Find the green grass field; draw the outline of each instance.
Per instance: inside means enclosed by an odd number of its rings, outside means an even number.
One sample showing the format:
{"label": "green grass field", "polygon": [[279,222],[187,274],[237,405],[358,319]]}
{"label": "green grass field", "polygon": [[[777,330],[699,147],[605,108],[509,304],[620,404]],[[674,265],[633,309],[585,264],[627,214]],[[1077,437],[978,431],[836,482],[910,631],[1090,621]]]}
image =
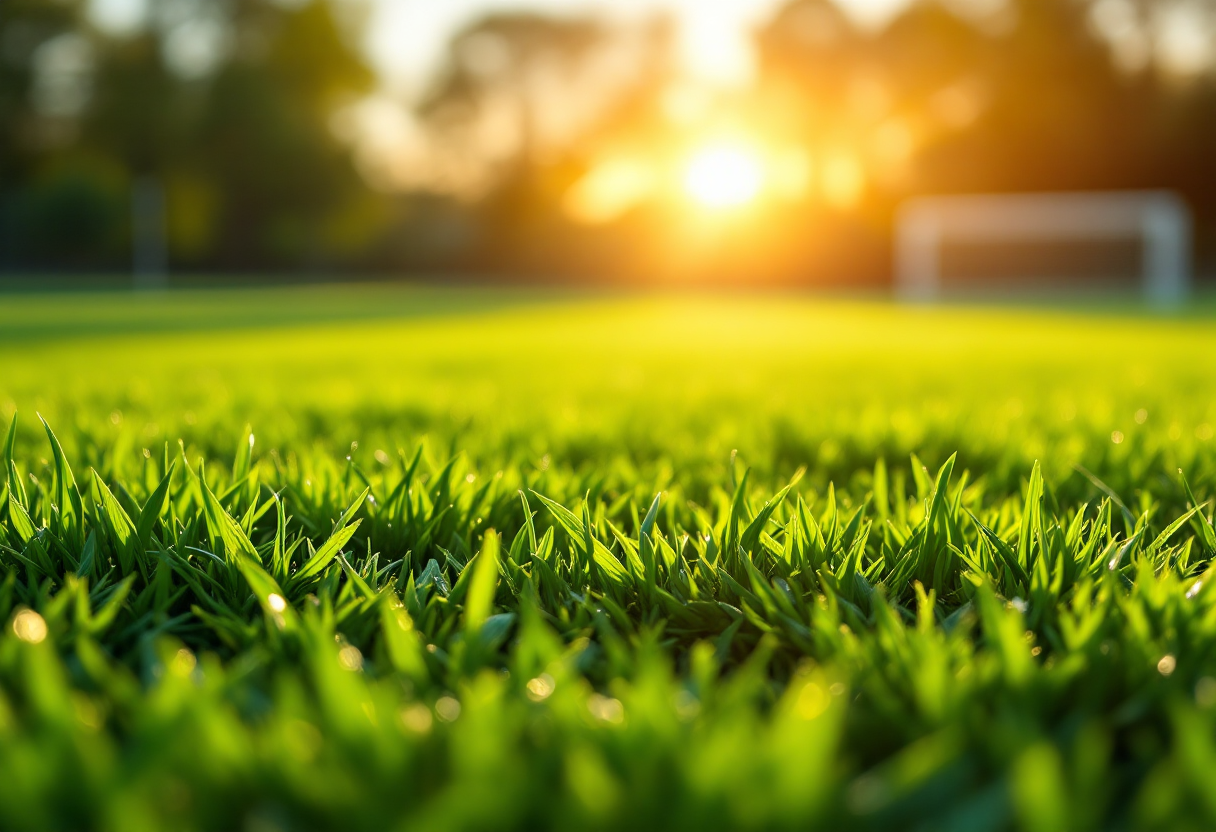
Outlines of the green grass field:
{"label": "green grass field", "polygon": [[915,308],[784,295],[601,296],[380,286],[173,293],[17,295],[0,298],[0,416],[12,419],[0,482],[0,829],[294,830],[641,829],[1207,830],[1216,826],[1216,592],[1207,576],[1216,548],[1210,499],[1216,488],[1216,312],[1153,318],[1131,310]]}

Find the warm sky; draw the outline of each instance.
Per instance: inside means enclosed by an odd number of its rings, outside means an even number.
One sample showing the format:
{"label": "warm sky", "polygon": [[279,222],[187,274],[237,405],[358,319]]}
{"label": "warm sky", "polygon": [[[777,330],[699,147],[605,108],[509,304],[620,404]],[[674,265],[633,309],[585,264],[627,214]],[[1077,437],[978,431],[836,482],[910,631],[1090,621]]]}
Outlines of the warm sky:
{"label": "warm sky", "polygon": [[[554,14],[576,15],[591,12],[615,19],[632,19],[666,11],[679,21],[684,54],[690,69],[707,80],[728,82],[746,79],[749,66],[747,32],[783,4],[783,0],[372,0],[376,10],[368,46],[378,65],[390,80],[412,87],[435,65],[448,38],[461,26],[487,12],[498,10],[534,10]],[[859,18],[881,19],[905,0],[845,0],[844,4]]]}

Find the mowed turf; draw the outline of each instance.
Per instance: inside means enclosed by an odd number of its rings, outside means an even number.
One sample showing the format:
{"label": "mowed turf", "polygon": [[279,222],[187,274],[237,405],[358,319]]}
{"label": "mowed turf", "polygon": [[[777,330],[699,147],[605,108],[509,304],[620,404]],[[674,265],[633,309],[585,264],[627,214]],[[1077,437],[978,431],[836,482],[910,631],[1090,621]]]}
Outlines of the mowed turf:
{"label": "mowed turf", "polygon": [[13,296],[0,302],[0,416],[15,417],[0,483],[0,827],[42,829],[953,829],[966,830],[1207,829],[1216,824],[1216,594],[1206,575],[1216,548],[1209,498],[1216,489],[1216,324],[1205,311],[1174,318],[1113,311],[903,307],[782,295],[600,296],[378,286],[179,293]]}

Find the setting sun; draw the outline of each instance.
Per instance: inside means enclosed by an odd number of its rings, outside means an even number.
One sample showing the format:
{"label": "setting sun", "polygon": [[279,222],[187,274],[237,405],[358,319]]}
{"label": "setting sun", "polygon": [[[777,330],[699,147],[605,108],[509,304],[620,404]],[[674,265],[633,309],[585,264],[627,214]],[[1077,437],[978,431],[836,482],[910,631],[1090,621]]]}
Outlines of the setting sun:
{"label": "setting sun", "polygon": [[689,196],[699,203],[710,208],[729,208],[743,205],[755,199],[763,184],[764,174],[762,162],[755,154],[737,147],[712,147],[701,150],[691,158],[685,171],[684,186]]}

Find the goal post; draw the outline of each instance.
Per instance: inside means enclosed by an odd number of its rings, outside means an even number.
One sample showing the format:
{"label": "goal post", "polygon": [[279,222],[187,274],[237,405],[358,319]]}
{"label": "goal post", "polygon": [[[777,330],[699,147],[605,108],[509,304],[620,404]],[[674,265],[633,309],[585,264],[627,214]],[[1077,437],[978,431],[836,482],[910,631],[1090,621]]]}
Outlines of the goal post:
{"label": "goal post", "polygon": [[1186,205],[1174,193],[1166,191],[1124,191],[1116,192],[1091,192],[938,196],[912,198],[902,205],[896,217],[895,278],[897,295],[908,300],[931,300],[941,295],[943,288],[941,252],[945,243],[991,244],[1004,245],[1038,242],[1121,240],[1138,237],[1142,241],[1141,282],[1146,299],[1158,305],[1175,305],[1184,301],[1190,290],[1191,219]]}

